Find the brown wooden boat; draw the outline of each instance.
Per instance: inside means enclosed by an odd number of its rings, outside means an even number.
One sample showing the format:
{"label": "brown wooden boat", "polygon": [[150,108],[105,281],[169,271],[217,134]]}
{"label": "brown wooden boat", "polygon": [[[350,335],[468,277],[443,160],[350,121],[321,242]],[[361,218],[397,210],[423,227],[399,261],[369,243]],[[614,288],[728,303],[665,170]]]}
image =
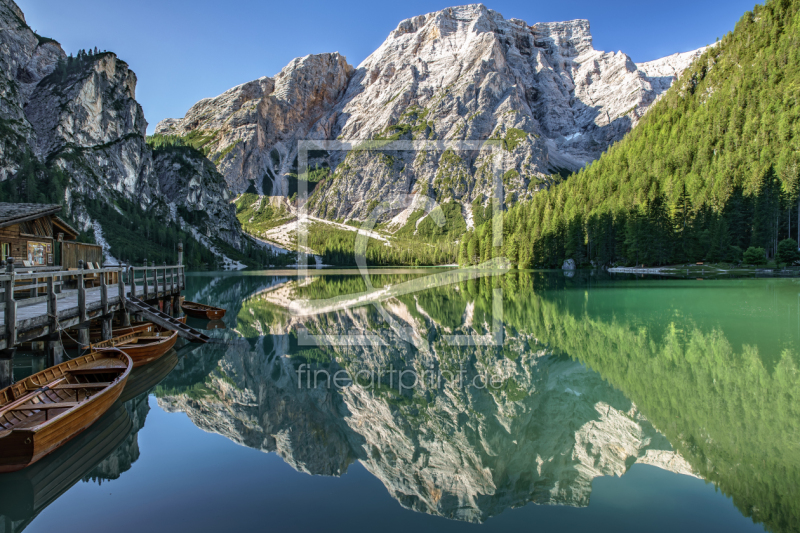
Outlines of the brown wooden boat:
{"label": "brown wooden boat", "polygon": [[174,346],[177,340],[178,332],[155,327],[148,331],[139,331],[89,345],[92,352],[110,353],[122,351],[129,355],[132,359],[134,368],[144,365],[161,357]]}
{"label": "brown wooden boat", "polygon": [[[154,328],[154,324],[150,322],[136,322],[138,323],[133,323],[129,326],[114,326],[112,329],[112,338],[123,336],[132,333],[142,331],[152,331]],[[80,346],[76,339],[63,334],[61,341],[64,348],[79,348]],[[90,343],[97,343],[102,341],[102,329],[90,328]]]}
{"label": "brown wooden boat", "polygon": [[189,301],[185,301],[180,305],[185,314],[191,317],[212,320],[217,320],[223,318],[227,310],[219,308]]}
{"label": "brown wooden boat", "polygon": [[0,530],[8,533],[21,532],[48,506],[73,486],[84,478],[100,463],[111,455],[135,429],[127,410],[119,400],[101,417],[92,425],[69,442],[36,463],[17,472],[0,475],[0,528],[3,528],[3,517],[7,520],[5,528]]}
{"label": "brown wooden boat", "polygon": [[54,451],[91,425],[108,410],[121,394],[133,365],[131,358],[123,353],[92,353],[63,363],[32,375],[17,383],[0,391],[0,472],[12,472],[22,469]]}

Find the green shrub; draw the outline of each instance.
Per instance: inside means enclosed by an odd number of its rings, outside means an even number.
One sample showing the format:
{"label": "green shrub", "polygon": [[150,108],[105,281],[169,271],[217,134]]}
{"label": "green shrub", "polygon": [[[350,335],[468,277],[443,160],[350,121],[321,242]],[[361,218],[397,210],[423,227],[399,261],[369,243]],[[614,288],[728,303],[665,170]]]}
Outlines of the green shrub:
{"label": "green shrub", "polygon": [[748,264],[757,265],[755,266],[763,265],[767,263],[767,261],[764,248],[751,246],[744,252],[743,261]]}

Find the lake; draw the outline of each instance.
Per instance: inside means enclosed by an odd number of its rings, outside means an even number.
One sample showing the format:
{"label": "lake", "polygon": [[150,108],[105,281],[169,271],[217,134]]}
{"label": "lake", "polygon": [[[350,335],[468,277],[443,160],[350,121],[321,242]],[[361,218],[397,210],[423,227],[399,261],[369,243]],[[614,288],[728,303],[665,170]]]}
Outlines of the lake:
{"label": "lake", "polygon": [[[363,531],[798,531],[800,525],[800,279],[661,279],[588,272],[449,273],[441,269],[376,270],[366,280],[355,271],[313,273],[307,279],[267,272],[199,273],[188,276],[186,298],[228,309],[224,320],[212,323],[190,319],[190,325],[208,330],[212,343],[183,346],[132,375],[122,399],[95,425],[54,454],[21,472],[0,476],[0,532],[71,531]],[[17,357],[14,377],[19,380],[42,364],[33,357]]]}

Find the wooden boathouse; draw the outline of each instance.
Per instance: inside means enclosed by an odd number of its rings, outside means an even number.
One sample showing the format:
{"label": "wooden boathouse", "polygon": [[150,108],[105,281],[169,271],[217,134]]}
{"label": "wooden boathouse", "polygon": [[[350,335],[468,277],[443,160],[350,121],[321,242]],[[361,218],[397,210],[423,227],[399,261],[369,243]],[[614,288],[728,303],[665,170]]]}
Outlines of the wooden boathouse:
{"label": "wooden boathouse", "polygon": [[130,313],[177,331],[179,335],[190,340],[197,340],[205,336],[170,317],[179,309],[181,292],[185,287],[185,274],[182,243],[178,247],[177,264],[171,265],[146,264],[142,266],[124,265],[103,265],[102,247],[75,242],[78,233],[58,216],[62,206],[57,205],[0,203],[0,250],[2,254],[0,266],[0,388],[11,382],[11,359],[20,344],[32,342],[39,351],[44,350],[49,366],[64,361],[62,336],[69,335],[83,345],[88,345],[90,323],[100,321],[103,340],[111,339],[113,319],[124,325],[130,324]]}

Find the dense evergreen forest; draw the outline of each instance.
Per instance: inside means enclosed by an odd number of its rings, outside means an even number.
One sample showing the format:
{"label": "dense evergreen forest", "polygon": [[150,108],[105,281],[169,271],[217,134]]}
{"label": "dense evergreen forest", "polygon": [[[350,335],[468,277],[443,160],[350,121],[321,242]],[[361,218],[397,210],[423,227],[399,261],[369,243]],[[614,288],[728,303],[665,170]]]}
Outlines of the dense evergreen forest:
{"label": "dense evergreen forest", "polygon": [[797,245],[800,240],[800,191],[798,185],[800,162],[800,0],[770,0],[744,15],[734,30],[694,62],[659,102],[653,105],[637,127],[595,162],[528,201],[511,207],[505,216],[503,249],[492,248],[491,221],[466,234],[459,247],[459,263],[476,264],[492,256],[504,255],[521,268],[558,267],[570,257],[578,264],[658,265],[691,261],[791,262],[797,258]]}

